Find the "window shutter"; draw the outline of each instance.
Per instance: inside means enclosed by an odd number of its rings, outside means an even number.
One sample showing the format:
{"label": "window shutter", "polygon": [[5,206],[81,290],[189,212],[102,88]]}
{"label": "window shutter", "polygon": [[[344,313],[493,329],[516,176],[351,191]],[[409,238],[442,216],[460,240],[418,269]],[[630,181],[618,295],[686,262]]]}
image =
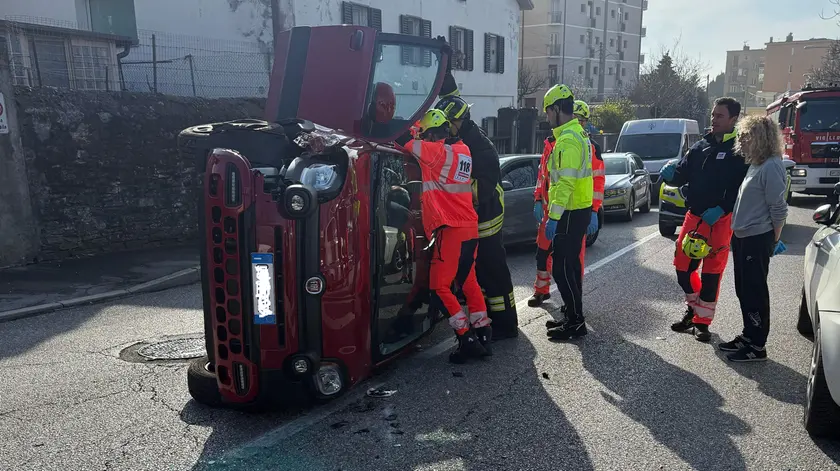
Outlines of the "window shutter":
{"label": "window shutter", "polygon": [[474,32],[471,30],[465,30],[465,38],[464,42],[465,46],[466,61],[466,65],[465,69],[469,71],[474,71]]}
{"label": "window shutter", "polygon": [[457,61],[454,60],[454,58],[457,54],[458,51],[455,48],[455,41],[457,30],[454,26],[449,26],[449,34],[448,41],[452,49],[452,53],[449,59],[453,69],[461,69],[462,65]]}
{"label": "window shutter", "polygon": [[[406,65],[410,64],[411,48],[403,46],[401,48],[401,64]],[[410,30],[408,22],[408,18],[404,15],[400,15],[400,34],[410,34]]]}
{"label": "window shutter", "polygon": [[352,12],[352,4],[346,1],[342,2],[342,23],[348,25],[353,23]]}
{"label": "window shutter", "polygon": [[497,73],[503,74],[505,69],[505,65],[504,61],[505,57],[505,42],[503,36],[497,36],[498,43],[497,48],[497,56],[498,54],[497,62],[498,66]]}
{"label": "window shutter", "polygon": [[[421,36],[427,38],[431,38],[432,34],[431,21],[427,20],[421,20]],[[423,66],[427,67],[431,67],[432,60],[431,51],[427,50],[424,50],[423,62]]]}
{"label": "window shutter", "polygon": [[484,71],[487,73],[491,72],[491,41],[493,41],[493,36],[485,32],[484,39],[485,39],[484,44],[485,45],[484,50],[485,55],[484,66]]}
{"label": "window shutter", "polygon": [[380,32],[382,31],[382,9],[377,9],[371,8],[369,11],[369,21],[370,25],[369,26],[375,29]]}

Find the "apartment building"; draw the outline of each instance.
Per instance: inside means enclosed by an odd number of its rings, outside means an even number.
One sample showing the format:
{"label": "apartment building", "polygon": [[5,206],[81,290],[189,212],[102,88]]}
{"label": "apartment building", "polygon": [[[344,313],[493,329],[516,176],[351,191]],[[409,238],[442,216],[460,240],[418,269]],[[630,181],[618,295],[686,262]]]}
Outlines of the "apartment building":
{"label": "apartment building", "polygon": [[767,106],[762,94],[765,76],[766,49],[752,49],[746,44],[740,50],[727,51],[726,67],[724,81],[724,94],[738,99],[746,107]]}
{"label": "apartment building", "polygon": [[773,42],[773,37],[766,45],[766,57],[765,78],[763,88],[765,92],[781,93],[790,90],[799,90],[808,80],[808,76],[812,68],[820,66],[833,40],[824,38],[817,38],[794,41],[793,34],[789,34],[784,42]]}
{"label": "apartment building", "polygon": [[[562,82],[584,91],[585,98],[599,100],[631,85],[637,80],[645,57],[641,52],[641,42],[647,33],[643,23],[643,15],[648,7],[648,0],[535,0],[533,10],[523,12],[523,44],[521,60],[522,64],[547,77],[549,85]],[[535,106],[545,90],[540,90],[525,99],[524,106]]]}

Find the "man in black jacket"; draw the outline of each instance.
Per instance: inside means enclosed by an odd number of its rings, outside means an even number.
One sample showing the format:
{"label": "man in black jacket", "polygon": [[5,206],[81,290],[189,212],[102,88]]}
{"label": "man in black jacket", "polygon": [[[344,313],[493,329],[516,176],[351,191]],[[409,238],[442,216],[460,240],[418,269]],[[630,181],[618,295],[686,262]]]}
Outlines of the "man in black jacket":
{"label": "man in black jacket", "polygon": [[[690,189],[686,196],[687,212],[677,242],[674,261],[678,282],[685,294],[686,311],[682,319],[671,326],[674,331],[685,332],[693,329],[696,340],[705,342],[710,340],[709,326],[713,320],[722,274],[727,264],[732,234],[731,219],[740,186],[746,175],[748,167],[742,156],[734,152],[736,133],[734,129],[742,107],[734,98],[717,98],[712,114],[712,131],[694,145],[678,164],[666,164],[659,173],[669,185],[678,187],[688,184]],[[698,278],[697,271],[702,262],[702,274]]]}
{"label": "man in black jacket", "polygon": [[461,97],[449,63],[440,94],[441,99],[434,107],[445,112],[450,121],[452,134],[457,136],[469,147],[474,162],[472,175],[474,200],[479,221],[479,241],[475,267],[478,282],[485,293],[489,314],[493,322],[493,340],[499,340],[518,336],[518,321],[511,274],[506,262],[506,256],[501,233],[504,220],[504,205],[499,158],[496,148],[478,125],[470,119],[469,106]]}

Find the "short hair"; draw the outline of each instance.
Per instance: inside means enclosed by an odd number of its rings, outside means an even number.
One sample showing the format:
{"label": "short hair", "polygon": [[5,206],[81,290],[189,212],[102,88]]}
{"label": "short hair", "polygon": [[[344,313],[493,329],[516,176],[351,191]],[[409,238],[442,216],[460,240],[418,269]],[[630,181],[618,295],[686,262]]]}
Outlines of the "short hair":
{"label": "short hair", "polygon": [[559,100],[555,103],[559,108],[562,113],[568,115],[574,115],[574,98],[575,97],[571,96],[566,98]]}
{"label": "short hair", "polygon": [[741,112],[741,105],[735,98],[731,97],[720,97],[714,100],[714,107],[721,106],[726,106],[729,113],[730,118],[739,116]]}

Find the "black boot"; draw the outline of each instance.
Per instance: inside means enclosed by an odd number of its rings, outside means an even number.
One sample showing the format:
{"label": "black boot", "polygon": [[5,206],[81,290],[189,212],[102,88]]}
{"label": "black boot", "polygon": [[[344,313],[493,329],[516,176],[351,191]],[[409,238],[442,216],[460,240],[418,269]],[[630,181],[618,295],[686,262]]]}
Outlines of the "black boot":
{"label": "black boot", "polygon": [[552,329],[561,326],[567,322],[566,317],[566,304],[560,307],[560,311],[564,316],[564,320],[560,321],[553,319],[548,320],[545,325],[547,329]]}
{"label": "black boot", "polygon": [[484,356],[492,356],[492,352],[491,343],[493,339],[493,332],[492,327],[488,326],[483,327],[475,329],[475,333],[480,343],[484,348],[486,352]]}
{"label": "black boot", "polygon": [[689,307],[686,308],[686,312],[681,320],[671,325],[671,329],[676,332],[686,332],[690,330],[694,325],[693,321],[694,313],[693,308]]}
{"label": "black boot", "polygon": [[457,336],[458,346],[455,351],[450,354],[449,361],[453,363],[460,364],[466,363],[470,358],[480,358],[487,355],[487,351],[476,336],[474,332],[470,330],[465,334]]}
{"label": "black boot", "polygon": [[705,324],[694,324],[694,336],[696,340],[703,342],[707,342],[711,340],[711,335],[709,330],[709,326]]}
{"label": "black boot", "polygon": [[549,329],[547,333],[551,339],[563,341],[572,339],[582,337],[588,334],[588,330],[584,321],[581,317],[576,319],[568,320],[556,327]]}
{"label": "black boot", "polygon": [[541,306],[544,301],[550,299],[550,293],[542,294],[536,293],[531,296],[528,300],[528,306],[533,307],[537,307]]}

